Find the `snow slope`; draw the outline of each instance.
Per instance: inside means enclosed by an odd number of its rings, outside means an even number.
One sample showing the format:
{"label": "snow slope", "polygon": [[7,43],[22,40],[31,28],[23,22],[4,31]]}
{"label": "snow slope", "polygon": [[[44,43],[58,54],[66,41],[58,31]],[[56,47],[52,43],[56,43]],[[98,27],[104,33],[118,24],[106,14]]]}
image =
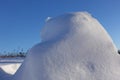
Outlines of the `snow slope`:
{"label": "snow slope", "polygon": [[48,20],[45,26],[41,32],[42,42],[36,45],[30,50],[28,55],[27,56],[27,57],[20,68],[14,76],[15,77],[11,80],[120,80],[120,57],[117,52],[117,50],[112,40],[108,34],[99,22],[88,13],[86,12],[78,12],[74,13],[70,13],[59,16]]}

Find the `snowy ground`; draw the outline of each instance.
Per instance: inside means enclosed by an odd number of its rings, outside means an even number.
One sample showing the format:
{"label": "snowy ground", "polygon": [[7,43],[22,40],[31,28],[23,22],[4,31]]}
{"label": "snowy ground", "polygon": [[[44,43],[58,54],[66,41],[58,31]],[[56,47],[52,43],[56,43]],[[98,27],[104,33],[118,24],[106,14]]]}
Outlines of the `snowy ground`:
{"label": "snowy ground", "polygon": [[24,59],[22,58],[0,58],[0,80],[2,79],[3,80],[9,80],[12,76],[13,75],[14,75],[17,70],[20,66]]}
{"label": "snowy ground", "polygon": [[23,62],[24,58],[16,57],[18,58],[0,58],[0,63],[19,63]]}

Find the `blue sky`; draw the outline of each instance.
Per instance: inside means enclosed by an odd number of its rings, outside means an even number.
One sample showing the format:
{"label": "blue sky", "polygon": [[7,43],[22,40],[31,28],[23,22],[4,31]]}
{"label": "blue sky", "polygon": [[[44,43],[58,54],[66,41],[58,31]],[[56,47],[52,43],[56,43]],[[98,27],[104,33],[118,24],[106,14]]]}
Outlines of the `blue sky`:
{"label": "blue sky", "polygon": [[40,36],[40,31],[43,26],[44,26],[45,20],[48,17],[53,17],[64,13],[71,12],[82,11],[86,11],[90,13],[96,18],[100,21],[100,22],[105,28],[111,36],[117,47],[120,48],[120,25],[120,0],[0,0],[0,52],[7,51],[11,51],[15,49],[22,48],[26,51],[29,47],[30,48],[37,43],[39,43],[41,39]]}

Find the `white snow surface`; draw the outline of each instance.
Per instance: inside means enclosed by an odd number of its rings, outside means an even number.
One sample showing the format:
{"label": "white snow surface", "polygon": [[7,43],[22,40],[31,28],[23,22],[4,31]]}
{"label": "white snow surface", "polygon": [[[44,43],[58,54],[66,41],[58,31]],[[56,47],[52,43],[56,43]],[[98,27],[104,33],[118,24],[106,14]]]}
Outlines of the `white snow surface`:
{"label": "white snow surface", "polygon": [[51,19],[47,21],[45,26],[41,32],[42,42],[34,46],[29,52],[25,60],[22,65],[13,77],[12,80],[120,80],[120,57],[117,52],[117,49],[114,44],[112,40],[108,34],[99,22],[88,13],[86,12],[76,12],[74,13],[68,13]]}
{"label": "white snow surface", "polygon": [[[11,60],[8,64],[8,60],[7,58],[7,62],[0,62],[0,80],[11,80],[11,79],[21,64],[22,63],[11,63]],[[1,60],[2,60],[2,59],[1,58]]]}
{"label": "white snow surface", "polygon": [[5,64],[0,65],[1,69],[5,72],[9,74],[14,75],[17,70],[20,66],[22,64],[18,63],[5,63],[7,64],[3,63]]}

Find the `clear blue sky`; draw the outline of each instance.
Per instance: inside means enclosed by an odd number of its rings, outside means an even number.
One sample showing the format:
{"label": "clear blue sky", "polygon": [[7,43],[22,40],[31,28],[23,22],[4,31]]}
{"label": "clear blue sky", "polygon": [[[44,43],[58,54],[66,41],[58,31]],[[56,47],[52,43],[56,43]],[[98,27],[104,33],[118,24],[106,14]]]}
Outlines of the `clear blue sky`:
{"label": "clear blue sky", "polygon": [[120,48],[120,0],[0,0],[0,52],[5,51],[12,51],[13,49],[22,48],[25,50],[32,47],[35,44],[39,42],[40,42],[40,31],[43,26],[44,26],[45,20],[48,16],[52,17],[68,12],[84,11],[88,11],[90,13],[96,18],[100,21],[100,22],[106,29],[111,36],[115,43],[118,48]]}

